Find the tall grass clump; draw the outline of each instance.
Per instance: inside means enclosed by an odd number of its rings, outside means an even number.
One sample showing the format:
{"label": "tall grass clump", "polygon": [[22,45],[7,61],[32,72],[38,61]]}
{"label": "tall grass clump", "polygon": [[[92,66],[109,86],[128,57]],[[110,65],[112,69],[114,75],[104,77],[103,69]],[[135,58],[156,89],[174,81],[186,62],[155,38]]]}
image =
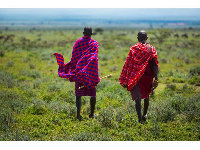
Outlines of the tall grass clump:
{"label": "tall grass clump", "polygon": [[7,63],[6,66],[7,67],[13,67],[14,65],[14,61],[11,61]]}
{"label": "tall grass clump", "polygon": [[200,75],[200,66],[195,66],[197,67],[191,67],[189,71],[189,73],[191,76]]}
{"label": "tall grass clump", "polygon": [[76,113],[76,109],[75,105],[72,105],[65,102],[57,101],[51,101],[53,102],[49,103],[48,107],[55,113],[64,113],[68,115],[69,116],[74,116]]}
{"label": "tall grass clump", "polygon": [[0,116],[0,130],[2,131],[6,131],[10,130],[11,126],[12,128],[12,124],[14,121],[13,112],[10,108],[5,105],[2,104],[2,103],[1,101],[1,106],[0,109],[1,107]]}
{"label": "tall grass clump", "polygon": [[0,57],[4,57],[5,54],[5,50],[0,50]]}
{"label": "tall grass clump", "polygon": [[31,69],[35,69],[36,65],[37,64],[29,63],[29,68]]}
{"label": "tall grass clump", "polygon": [[40,72],[39,72],[35,70],[31,71],[27,70],[25,70],[19,74],[29,77],[32,77],[34,79],[42,77],[41,76]]}
{"label": "tall grass clump", "polygon": [[109,108],[105,108],[100,111],[99,118],[98,118],[100,122],[101,122],[104,127],[111,127],[112,126],[112,122],[114,119],[114,114],[113,116],[114,110],[112,107],[107,107]]}
{"label": "tall grass clump", "polygon": [[12,74],[14,73],[12,73],[0,71],[0,84],[6,86],[4,87],[10,88],[14,87],[16,84],[16,76]]}
{"label": "tall grass clump", "polygon": [[44,101],[40,99],[33,99],[31,104],[30,105],[27,110],[28,113],[36,115],[41,115],[47,112],[47,106],[45,102],[46,101]]}
{"label": "tall grass clump", "polygon": [[155,103],[151,104],[150,111],[150,116],[152,116],[154,117],[156,121],[161,122],[165,122],[165,123],[174,121],[177,116],[181,114],[185,115],[189,122],[196,119],[200,117],[199,108],[200,110],[200,103],[198,99],[200,98],[200,94],[199,93],[194,95],[191,97],[180,94],[175,94],[175,92],[173,96],[169,96],[165,98],[163,97],[162,101],[158,102],[153,102]]}

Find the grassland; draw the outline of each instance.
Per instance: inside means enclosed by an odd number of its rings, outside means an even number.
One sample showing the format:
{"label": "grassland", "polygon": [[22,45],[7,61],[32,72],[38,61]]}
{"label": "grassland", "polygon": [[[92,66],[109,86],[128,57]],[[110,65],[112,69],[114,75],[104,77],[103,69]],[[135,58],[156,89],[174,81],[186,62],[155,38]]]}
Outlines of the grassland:
{"label": "grassland", "polygon": [[[136,37],[138,30],[119,29],[105,30],[91,37],[99,42],[99,69],[100,77],[112,73],[112,77],[101,81],[98,85],[97,90],[97,102],[95,112],[99,115],[94,119],[88,119],[90,109],[89,102],[89,97],[82,97],[82,109],[83,121],[76,120],[76,110],[75,103],[74,84],[64,79],[59,78],[57,74],[58,67],[55,58],[52,54],[56,52],[63,54],[66,62],[70,61],[72,48],[75,41],[82,36],[82,30],[54,29],[33,29],[21,29],[17,30],[5,29],[0,29],[0,118],[0,141],[32,141],[36,140],[65,141],[157,141],[200,141],[200,136],[199,132],[200,124],[200,57],[200,38],[198,34],[200,30],[194,29],[161,29],[147,30],[148,36],[148,42],[155,46],[157,50],[160,68],[159,73],[159,86],[151,96],[150,106],[148,113],[148,120],[146,124],[142,125],[138,123],[134,103],[131,99],[130,93],[119,85],[118,79],[130,48],[137,41]],[[186,33],[188,37],[181,37]],[[174,37],[176,33],[180,37]]]}

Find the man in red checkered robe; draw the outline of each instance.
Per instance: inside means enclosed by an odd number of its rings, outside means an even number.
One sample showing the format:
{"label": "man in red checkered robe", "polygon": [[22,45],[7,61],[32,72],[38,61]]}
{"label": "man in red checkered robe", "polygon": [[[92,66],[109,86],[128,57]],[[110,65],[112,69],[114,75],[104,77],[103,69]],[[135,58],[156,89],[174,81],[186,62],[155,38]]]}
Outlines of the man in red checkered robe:
{"label": "man in red checkered robe", "polygon": [[[119,79],[121,85],[131,92],[131,95],[134,102],[135,100],[135,105],[138,117],[140,123],[146,121],[147,116],[147,112],[149,104],[149,96],[153,89],[155,89],[158,85],[158,75],[157,77],[158,70],[158,66],[157,53],[155,48],[151,45],[145,42],[148,38],[146,32],[142,30],[142,31],[139,32],[137,37],[139,42],[130,48],[130,51],[127,58],[122,70],[122,72]],[[143,115],[141,115],[141,99],[144,99],[144,108]],[[154,82],[153,78],[155,78]]]}
{"label": "man in red checkered robe", "polygon": [[81,120],[80,109],[81,111],[81,96],[91,96],[90,100],[91,112],[89,116],[91,118],[95,117],[94,116],[94,112],[96,101],[96,87],[100,80],[99,76],[98,67],[98,50],[99,46],[97,41],[96,41],[91,38],[92,32],[92,28],[90,27],[85,27],[83,32],[84,36],[76,41],[73,47],[71,61],[65,64],[63,56],[61,54],[55,53],[53,54],[56,56],[57,62],[59,66],[58,73],[59,77],[69,79],[70,82],[75,82],[76,108],[77,106],[77,119]]}

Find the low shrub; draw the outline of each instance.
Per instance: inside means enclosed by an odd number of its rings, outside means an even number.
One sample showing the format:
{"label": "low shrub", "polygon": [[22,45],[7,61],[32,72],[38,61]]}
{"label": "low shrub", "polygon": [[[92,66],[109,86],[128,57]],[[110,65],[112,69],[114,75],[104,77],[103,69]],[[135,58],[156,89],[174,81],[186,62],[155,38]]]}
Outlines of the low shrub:
{"label": "low shrub", "polygon": [[125,117],[124,111],[120,108],[117,108],[116,111],[116,121],[120,123],[121,122],[122,122]]}
{"label": "low shrub", "polygon": [[2,106],[1,104],[0,110],[1,108],[0,115],[0,132],[1,130],[4,131],[8,131],[10,128],[14,120],[13,116],[13,112],[9,107],[5,107],[7,106],[5,105]]}
{"label": "low shrub", "polygon": [[13,75],[13,73],[3,72],[0,71],[0,84],[5,86],[9,88],[11,88],[15,86],[16,84],[16,76]]}
{"label": "low shrub", "polygon": [[25,76],[20,76],[19,78],[18,76],[18,81],[21,82],[28,80],[27,79],[27,77]]}
{"label": "low shrub", "polygon": [[54,112],[57,113],[64,113],[68,115],[69,116],[74,116],[76,113],[76,109],[75,104],[73,105],[71,105],[65,102],[55,101],[51,101],[53,102],[49,103],[48,107]]}
{"label": "low shrub", "polygon": [[115,66],[111,66],[109,70],[111,71],[109,72],[114,72],[119,70],[119,67],[114,65]]}
{"label": "low shrub", "polygon": [[162,58],[158,61],[165,64],[165,62],[166,64],[168,60],[167,59],[167,58]]}
{"label": "low shrub", "polygon": [[43,101],[39,99],[34,99],[33,98],[32,103],[27,110],[27,112],[35,115],[41,115],[47,112],[46,103]]}
{"label": "low shrub", "polygon": [[35,69],[36,65],[37,64],[29,63],[29,68],[31,69]]}
{"label": "low shrub", "polygon": [[189,84],[184,84],[181,90],[183,92],[189,93],[193,93],[195,91],[195,87],[193,86],[187,85]]}
{"label": "low shrub", "polygon": [[184,61],[186,64],[190,64],[191,62],[189,58],[187,56],[185,59],[184,57]]}
{"label": "low shrub", "polygon": [[91,141],[96,140],[94,139],[98,137],[94,134],[89,132],[81,132],[77,134],[73,134],[75,135],[70,138],[72,141]]}
{"label": "low shrub", "polygon": [[113,108],[111,107],[107,107],[109,108],[104,108],[104,109],[100,111],[99,118],[98,118],[100,122],[101,122],[104,127],[111,127],[112,123],[112,121],[114,118],[113,112],[114,112]]}
{"label": "low shrub", "polygon": [[5,54],[5,50],[0,50],[0,57],[4,57]]}
{"label": "low shrub", "polygon": [[196,85],[200,86],[200,76],[194,76],[188,80],[188,83],[192,84],[196,84]]}
{"label": "low shrub", "polygon": [[176,85],[174,84],[167,84],[165,88],[167,89],[171,89],[173,91],[177,90],[176,89]]}
{"label": "low shrub", "polygon": [[191,67],[189,71],[189,73],[191,76],[200,75],[200,66],[195,66],[197,67]]}
{"label": "low shrub", "polygon": [[38,78],[42,77],[41,76],[40,72],[33,70],[35,71],[24,70],[26,71],[21,72],[20,74],[24,76],[31,77],[35,79]]}
{"label": "low shrub", "polygon": [[170,78],[166,78],[167,83],[172,83],[170,82],[175,83],[185,83],[186,82],[185,79],[173,77],[168,77]]}
{"label": "low shrub", "polygon": [[7,67],[13,67],[14,65],[14,61],[11,61],[7,63],[6,66]]}
{"label": "low shrub", "polygon": [[23,59],[23,62],[26,63],[30,61],[31,60],[30,57],[27,57]]}

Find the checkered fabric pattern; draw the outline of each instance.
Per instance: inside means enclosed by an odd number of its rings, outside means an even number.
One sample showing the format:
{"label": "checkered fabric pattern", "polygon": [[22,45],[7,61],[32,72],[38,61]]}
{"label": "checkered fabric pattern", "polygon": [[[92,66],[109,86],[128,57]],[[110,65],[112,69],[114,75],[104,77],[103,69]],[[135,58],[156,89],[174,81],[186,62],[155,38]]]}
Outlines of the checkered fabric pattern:
{"label": "checkered fabric pattern", "polygon": [[98,42],[92,39],[88,36],[84,36],[76,41],[73,47],[71,61],[65,64],[63,56],[60,54],[56,53],[52,54],[55,55],[57,60],[58,66],[59,64],[58,73],[59,77],[69,79],[70,82],[76,82],[82,84],[87,88],[95,88],[95,87],[99,82],[100,81],[98,69],[98,51],[99,45],[98,47]]}
{"label": "checkered fabric pattern", "polygon": [[152,59],[154,59],[158,67],[157,53],[155,48],[151,45],[147,43],[146,44],[138,43],[136,44],[130,48],[130,51],[124,65],[119,79],[121,86],[128,85],[127,88],[128,91],[131,91],[140,80],[145,71],[149,61]]}

